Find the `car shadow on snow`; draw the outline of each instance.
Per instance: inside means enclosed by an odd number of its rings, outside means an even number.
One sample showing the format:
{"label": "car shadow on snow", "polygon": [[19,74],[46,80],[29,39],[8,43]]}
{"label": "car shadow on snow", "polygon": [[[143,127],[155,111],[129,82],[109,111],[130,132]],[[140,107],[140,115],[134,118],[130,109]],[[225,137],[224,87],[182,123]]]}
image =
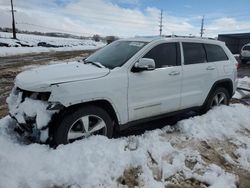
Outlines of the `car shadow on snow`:
{"label": "car shadow on snow", "polygon": [[128,129],[121,131],[116,131],[114,134],[114,138],[126,137],[129,136],[136,135],[140,135],[148,131],[156,129],[160,129],[168,125],[169,126],[174,126],[180,121],[197,115],[197,113],[193,111],[189,111],[191,112],[182,113],[177,115],[171,116],[164,118],[159,119],[150,121],[145,123],[140,123],[128,128]]}

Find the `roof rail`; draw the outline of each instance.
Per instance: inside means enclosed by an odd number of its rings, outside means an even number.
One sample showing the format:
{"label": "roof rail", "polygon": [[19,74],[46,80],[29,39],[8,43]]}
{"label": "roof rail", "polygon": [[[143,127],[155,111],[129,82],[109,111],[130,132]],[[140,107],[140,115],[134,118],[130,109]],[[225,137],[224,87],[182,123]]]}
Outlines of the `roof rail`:
{"label": "roof rail", "polygon": [[207,37],[203,37],[189,36],[174,35],[166,35],[163,37],[170,38],[191,38],[204,39],[217,40],[216,38]]}

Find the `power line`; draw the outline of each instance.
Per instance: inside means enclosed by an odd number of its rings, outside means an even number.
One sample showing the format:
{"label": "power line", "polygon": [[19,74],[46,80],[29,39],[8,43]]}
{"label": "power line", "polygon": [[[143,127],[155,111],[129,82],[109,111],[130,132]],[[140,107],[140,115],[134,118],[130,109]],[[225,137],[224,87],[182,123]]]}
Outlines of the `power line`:
{"label": "power line", "polygon": [[[232,33],[236,32],[245,33],[249,32],[249,29],[230,29],[226,30],[219,30],[220,33]],[[207,29],[207,33],[211,34],[212,33],[216,32],[216,30],[211,30]]]}
{"label": "power line", "polygon": [[[156,25],[154,24],[152,19],[150,22],[143,22],[128,20],[123,20],[113,19],[113,17],[105,17],[107,18],[103,17],[109,15],[115,16],[112,14],[108,14],[106,13],[104,14],[100,12],[96,15],[100,15],[100,17],[98,16],[82,15],[78,15],[78,17],[84,17],[90,19],[98,20],[102,21],[104,20],[114,22],[122,22],[130,24],[145,25]],[[213,17],[206,16],[206,20],[213,20],[225,17],[231,17],[235,18],[245,16],[250,16],[250,14],[234,14],[229,13],[231,14],[228,16],[222,16],[224,15],[214,17],[212,16]],[[174,16],[178,18],[189,19],[200,19],[198,18],[190,17],[186,16]],[[71,14],[74,15],[76,14]],[[232,16],[235,15],[237,16]],[[162,10],[161,11],[162,13]]]}
{"label": "power line", "polygon": [[15,24],[20,25],[27,25],[37,27],[51,30],[63,32],[69,33],[80,34],[92,35],[94,33],[79,32],[72,31],[60,29],[51,27],[43,26],[31,23],[20,22]]}
{"label": "power line", "polygon": [[89,16],[78,15],[80,16],[78,17],[86,18],[99,21],[104,22],[102,21],[116,22],[122,24],[122,23],[138,25],[151,26],[158,26],[152,22],[154,21],[152,20],[149,22],[134,21],[121,19],[116,19],[105,17],[107,18],[103,17]]}
{"label": "power line", "polygon": [[[112,22],[117,22],[121,24],[125,23],[126,24],[135,24],[138,26],[136,27],[143,26],[152,26],[154,25],[156,29],[157,28],[157,24],[154,24],[154,20],[156,21],[157,18],[151,19],[144,22],[144,20],[140,21],[129,20],[121,19],[120,20],[111,18],[109,17],[102,17],[102,18],[98,16],[80,15],[79,16],[79,17],[83,17],[85,18],[97,20],[101,22],[107,21]],[[85,34],[92,35],[89,33],[84,33],[69,31],[55,28],[38,25],[29,23],[16,23],[19,24],[24,24],[48,29],[53,30],[65,32],[81,34]],[[159,29],[160,35],[162,35],[163,23],[163,10],[161,10],[160,15],[159,25]],[[203,35],[205,30],[204,27],[204,16],[202,18],[200,34],[202,38]],[[206,15],[206,23],[207,21],[208,20],[215,20],[218,18],[223,18],[223,16],[214,17],[207,17]],[[248,14],[238,14],[238,16],[235,16],[235,17],[250,16],[249,12]],[[12,6],[12,10],[13,18],[14,18],[13,4]],[[234,14],[228,16],[224,16],[224,17],[233,18],[233,17],[230,17]],[[184,19],[184,17],[177,16],[178,18],[182,18]],[[187,20],[188,18],[189,17],[185,17]],[[14,28],[15,26],[15,21],[14,23]],[[13,33],[13,37],[14,39],[14,35]],[[197,21],[196,24],[198,24]],[[198,27],[198,25],[195,26]],[[199,19],[198,17],[197,19]],[[132,27],[131,29],[133,29]],[[11,1],[12,3],[12,0]],[[14,32],[14,29],[13,30]]]}
{"label": "power line", "polygon": [[227,15],[221,16],[211,17],[207,17],[206,15],[206,20],[211,21],[209,22],[224,18],[230,18],[237,19],[246,17],[246,18],[250,17],[250,14],[240,14],[238,15],[234,15],[236,16],[230,15],[225,16]]}

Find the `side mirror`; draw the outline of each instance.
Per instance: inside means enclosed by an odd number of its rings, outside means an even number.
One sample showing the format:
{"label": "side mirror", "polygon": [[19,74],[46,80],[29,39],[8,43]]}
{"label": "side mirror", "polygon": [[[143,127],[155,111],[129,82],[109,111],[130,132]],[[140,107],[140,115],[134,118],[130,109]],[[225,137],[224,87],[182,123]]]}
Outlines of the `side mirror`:
{"label": "side mirror", "polygon": [[137,62],[136,62],[132,70],[134,72],[148,71],[156,69],[155,68],[155,61],[153,59],[147,58],[142,58]]}

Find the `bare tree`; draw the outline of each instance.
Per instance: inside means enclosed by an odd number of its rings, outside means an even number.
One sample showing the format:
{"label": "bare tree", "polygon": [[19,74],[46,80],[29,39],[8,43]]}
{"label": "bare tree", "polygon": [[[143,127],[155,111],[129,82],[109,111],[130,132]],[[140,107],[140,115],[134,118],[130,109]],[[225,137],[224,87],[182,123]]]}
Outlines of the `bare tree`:
{"label": "bare tree", "polygon": [[92,39],[97,42],[99,42],[101,38],[98,34],[94,34],[96,35],[93,35]]}

